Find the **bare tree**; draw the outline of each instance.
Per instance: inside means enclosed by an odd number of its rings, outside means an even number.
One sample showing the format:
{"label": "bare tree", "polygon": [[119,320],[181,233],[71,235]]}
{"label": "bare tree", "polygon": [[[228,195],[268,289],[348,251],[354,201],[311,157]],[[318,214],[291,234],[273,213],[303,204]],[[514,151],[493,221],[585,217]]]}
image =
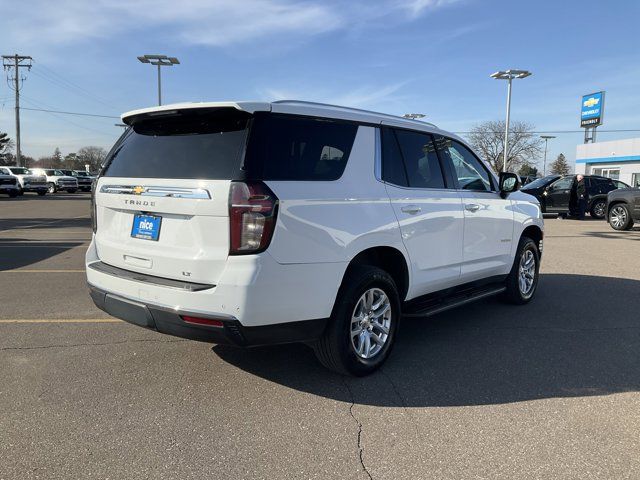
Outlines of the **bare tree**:
{"label": "bare tree", "polygon": [[90,171],[95,171],[100,169],[106,158],[107,152],[104,148],[100,147],[92,146],[87,146],[79,149],[76,155],[76,161],[82,165],[82,169],[85,165],[89,165]]}
{"label": "bare tree", "polygon": [[14,146],[14,142],[9,138],[7,133],[0,132],[0,165],[13,165],[15,160],[13,157],[12,152]]}
{"label": "bare tree", "polygon": [[570,173],[571,169],[563,153],[560,153],[555,161],[550,164],[550,173],[560,175],[566,175]]}
{"label": "bare tree", "polygon": [[[507,171],[514,171],[524,164],[535,165],[542,151],[542,140],[533,133],[534,126],[526,122],[515,121],[510,123],[509,136],[509,145],[507,157]],[[503,161],[505,121],[487,121],[473,127],[468,136],[469,142],[476,152],[497,172],[502,172],[504,161]]]}

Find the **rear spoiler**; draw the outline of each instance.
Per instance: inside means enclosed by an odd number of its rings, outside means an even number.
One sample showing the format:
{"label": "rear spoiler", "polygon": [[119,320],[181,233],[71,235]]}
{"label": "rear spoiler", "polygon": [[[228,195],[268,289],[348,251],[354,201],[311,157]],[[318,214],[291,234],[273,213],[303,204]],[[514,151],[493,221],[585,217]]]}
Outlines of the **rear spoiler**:
{"label": "rear spoiler", "polygon": [[259,111],[271,111],[271,104],[267,102],[188,102],[145,108],[127,112],[121,115],[122,122],[128,125],[132,125],[143,118],[179,115],[182,111],[201,109],[235,108],[237,110],[246,112],[250,114]]}

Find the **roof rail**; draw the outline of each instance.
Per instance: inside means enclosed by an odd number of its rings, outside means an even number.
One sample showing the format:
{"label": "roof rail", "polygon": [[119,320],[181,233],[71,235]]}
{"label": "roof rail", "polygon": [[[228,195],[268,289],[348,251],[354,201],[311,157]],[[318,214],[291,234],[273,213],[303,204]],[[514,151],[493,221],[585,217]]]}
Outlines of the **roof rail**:
{"label": "roof rail", "polygon": [[277,100],[270,103],[283,104],[299,104],[316,106],[338,108],[355,112],[357,112],[377,115],[394,119],[401,119],[410,122],[416,122],[438,128],[434,123],[414,119],[410,119],[394,115],[368,110],[325,103],[308,101],[282,99],[284,100]]}

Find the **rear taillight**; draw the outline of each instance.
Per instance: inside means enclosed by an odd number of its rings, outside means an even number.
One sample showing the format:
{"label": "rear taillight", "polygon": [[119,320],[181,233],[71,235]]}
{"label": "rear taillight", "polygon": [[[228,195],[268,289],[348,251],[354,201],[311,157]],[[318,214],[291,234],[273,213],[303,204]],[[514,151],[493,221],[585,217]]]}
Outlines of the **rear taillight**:
{"label": "rear taillight", "polygon": [[262,182],[232,182],[229,195],[230,241],[230,255],[259,253],[267,248],[273,235],[276,220],[278,200],[274,193]]}
{"label": "rear taillight", "polygon": [[95,234],[97,231],[97,217],[96,213],[95,184],[92,186],[91,193],[91,219],[92,229]]}

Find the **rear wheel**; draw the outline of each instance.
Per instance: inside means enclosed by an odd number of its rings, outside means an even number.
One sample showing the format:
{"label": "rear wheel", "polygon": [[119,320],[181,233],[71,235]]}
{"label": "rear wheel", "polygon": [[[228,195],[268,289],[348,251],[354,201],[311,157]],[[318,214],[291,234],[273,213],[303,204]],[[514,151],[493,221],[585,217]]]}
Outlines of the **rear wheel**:
{"label": "rear wheel", "polygon": [[634,223],[628,207],[624,204],[615,204],[610,210],[608,219],[610,226],[614,229],[619,231],[624,230],[628,230],[632,228]]}
{"label": "rear wheel", "polygon": [[505,300],[514,304],[524,304],[529,302],[533,297],[537,288],[539,276],[539,253],[536,244],[532,239],[523,236],[520,240],[514,263],[505,284],[506,288],[504,295]]}
{"label": "rear wheel", "polygon": [[317,357],[324,366],[341,374],[363,376],[372,373],[382,365],[389,355],[396,335],[400,317],[400,303],[396,285],[391,276],[383,270],[372,266],[355,266],[348,272],[339,291],[329,324],[322,337],[313,346]]}
{"label": "rear wheel", "polygon": [[605,218],[606,212],[606,200],[602,199],[594,201],[591,207],[590,213],[592,217],[599,219]]}

